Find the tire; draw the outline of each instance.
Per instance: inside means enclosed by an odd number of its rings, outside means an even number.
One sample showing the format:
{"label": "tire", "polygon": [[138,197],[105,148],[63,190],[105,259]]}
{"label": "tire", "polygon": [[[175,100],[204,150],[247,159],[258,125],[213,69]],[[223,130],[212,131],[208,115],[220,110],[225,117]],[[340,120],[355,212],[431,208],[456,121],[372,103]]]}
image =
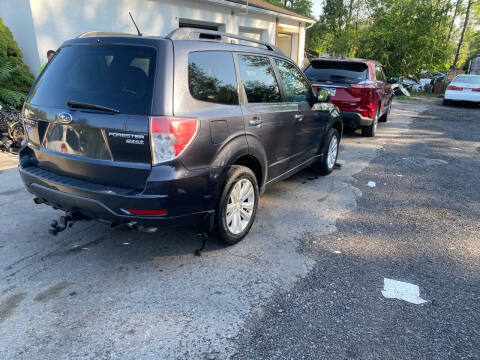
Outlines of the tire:
{"label": "tire", "polygon": [[377,129],[378,125],[378,121],[379,117],[380,106],[378,106],[377,111],[370,126],[362,127],[362,135],[368,137],[374,137],[376,134]]}
{"label": "tire", "polygon": [[443,99],[443,105],[448,106],[452,105],[451,100]]}
{"label": "tire", "polygon": [[340,136],[337,130],[332,127],[328,132],[327,136],[327,140],[324,144],[321,154],[322,155],[321,160],[311,165],[313,171],[321,175],[326,175],[330,174],[333,170],[338,157],[338,153],[340,141]]}
{"label": "tire", "polygon": [[388,106],[387,110],[384,115],[382,115],[379,119],[380,122],[387,122],[388,120],[389,115],[391,110],[391,100]]}
{"label": "tire", "polygon": [[[234,165],[229,169],[226,177],[225,184],[219,199],[215,215],[215,236],[221,242],[228,245],[233,245],[239,242],[248,234],[255,219],[259,200],[259,194],[258,183],[254,173],[248,168],[244,166]],[[234,202],[241,193],[243,189],[247,190],[248,186],[251,186],[251,194],[243,201]],[[251,214],[250,215],[247,222],[247,214]]]}

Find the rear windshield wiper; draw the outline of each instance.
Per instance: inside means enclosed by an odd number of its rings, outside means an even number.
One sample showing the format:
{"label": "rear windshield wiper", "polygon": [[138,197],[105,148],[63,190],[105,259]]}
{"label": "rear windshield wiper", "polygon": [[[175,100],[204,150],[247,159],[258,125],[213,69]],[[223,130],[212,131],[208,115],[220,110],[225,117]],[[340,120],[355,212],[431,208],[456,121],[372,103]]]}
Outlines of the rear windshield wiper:
{"label": "rear windshield wiper", "polygon": [[113,113],[120,113],[120,111],[119,110],[103,106],[92,104],[75,102],[73,101],[67,101],[67,106],[71,108],[86,109],[96,110],[108,112]]}

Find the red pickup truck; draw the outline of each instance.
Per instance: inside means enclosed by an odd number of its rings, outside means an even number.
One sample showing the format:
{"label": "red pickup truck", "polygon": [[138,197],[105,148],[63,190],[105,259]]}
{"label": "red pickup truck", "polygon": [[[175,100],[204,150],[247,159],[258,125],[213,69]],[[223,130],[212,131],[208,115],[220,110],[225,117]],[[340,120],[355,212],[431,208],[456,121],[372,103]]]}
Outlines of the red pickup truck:
{"label": "red pickup truck", "polygon": [[353,59],[317,58],[304,70],[305,74],[312,84],[315,91],[321,88],[326,89],[331,97],[331,102],[339,108],[345,125],[354,129],[361,128],[363,135],[373,137],[376,133],[378,122],[386,122],[390,111],[393,93],[392,89],[383,67],[379,62],[371,60]]}

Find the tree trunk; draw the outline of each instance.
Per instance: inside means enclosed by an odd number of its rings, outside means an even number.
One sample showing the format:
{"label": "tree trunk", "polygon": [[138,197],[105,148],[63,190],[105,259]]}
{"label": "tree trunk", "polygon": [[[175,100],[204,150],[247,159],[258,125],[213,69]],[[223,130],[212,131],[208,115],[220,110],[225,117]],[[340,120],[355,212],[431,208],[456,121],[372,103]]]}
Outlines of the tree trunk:
{"label": "tree trunk", "polygon": [[457,50],[454,62],[452,67],[455,68],[457,67],[458,58],[459,56],[464,37],[465,32],[468,25],[469,15],[472,3],[472,0],[469,0],[466,12],[465,20],[463,26],[460,39],[459,41]]}
{"label": "tree trunk", "polygon": [[459,7],[462,2],[462,0],[457,0],[455,7],[453,18],[451,23],[448,35],[448,41],[450,41],[451,36],[455,22],[457,15]]}

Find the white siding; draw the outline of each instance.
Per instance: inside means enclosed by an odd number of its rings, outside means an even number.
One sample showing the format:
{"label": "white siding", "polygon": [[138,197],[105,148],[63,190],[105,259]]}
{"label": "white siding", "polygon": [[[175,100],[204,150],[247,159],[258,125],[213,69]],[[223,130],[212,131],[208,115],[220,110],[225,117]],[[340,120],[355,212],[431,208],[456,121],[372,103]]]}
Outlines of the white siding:
{"label": "white siding", "polygon": [[13,34],[14,38],[23,52],[24,57],[24,61],[29,67],[32,73],[37,74],[40,66],[37,44],[29,0],[0,0],[0,17]]}
{"label": "white siding", "polygon": [[[179,26],[179,19],[189,19],[218,25],[219,29],[238,34],[240,29],[254,29],[262,33],[262,40],[275,44],[276,16],[268,14],[261,14],[250,11],[247,16],[244,8],[229,7],[198,0],[91,0],[87,1],[71,0],[1,0],[0,16],[10,19],[6,22],[13,31],[20,46],[24,52],[26,62],[36,75],[41,62],[46,63],[46,52],[50,49],[55,50],[66,40],[92,30],[135,33],[135,29],[127,13],[131,11],[141,31],[147,35],[158,35],[163,36]],[[298,22],[281,19],[281,23],[298,27]],[[298,39],[292,52],[297,53]],[[303,42],[300,46],[303,55]],[[19,13],[19,4],[23,11]],[[292,58],[297,61],[295,54]]]}

